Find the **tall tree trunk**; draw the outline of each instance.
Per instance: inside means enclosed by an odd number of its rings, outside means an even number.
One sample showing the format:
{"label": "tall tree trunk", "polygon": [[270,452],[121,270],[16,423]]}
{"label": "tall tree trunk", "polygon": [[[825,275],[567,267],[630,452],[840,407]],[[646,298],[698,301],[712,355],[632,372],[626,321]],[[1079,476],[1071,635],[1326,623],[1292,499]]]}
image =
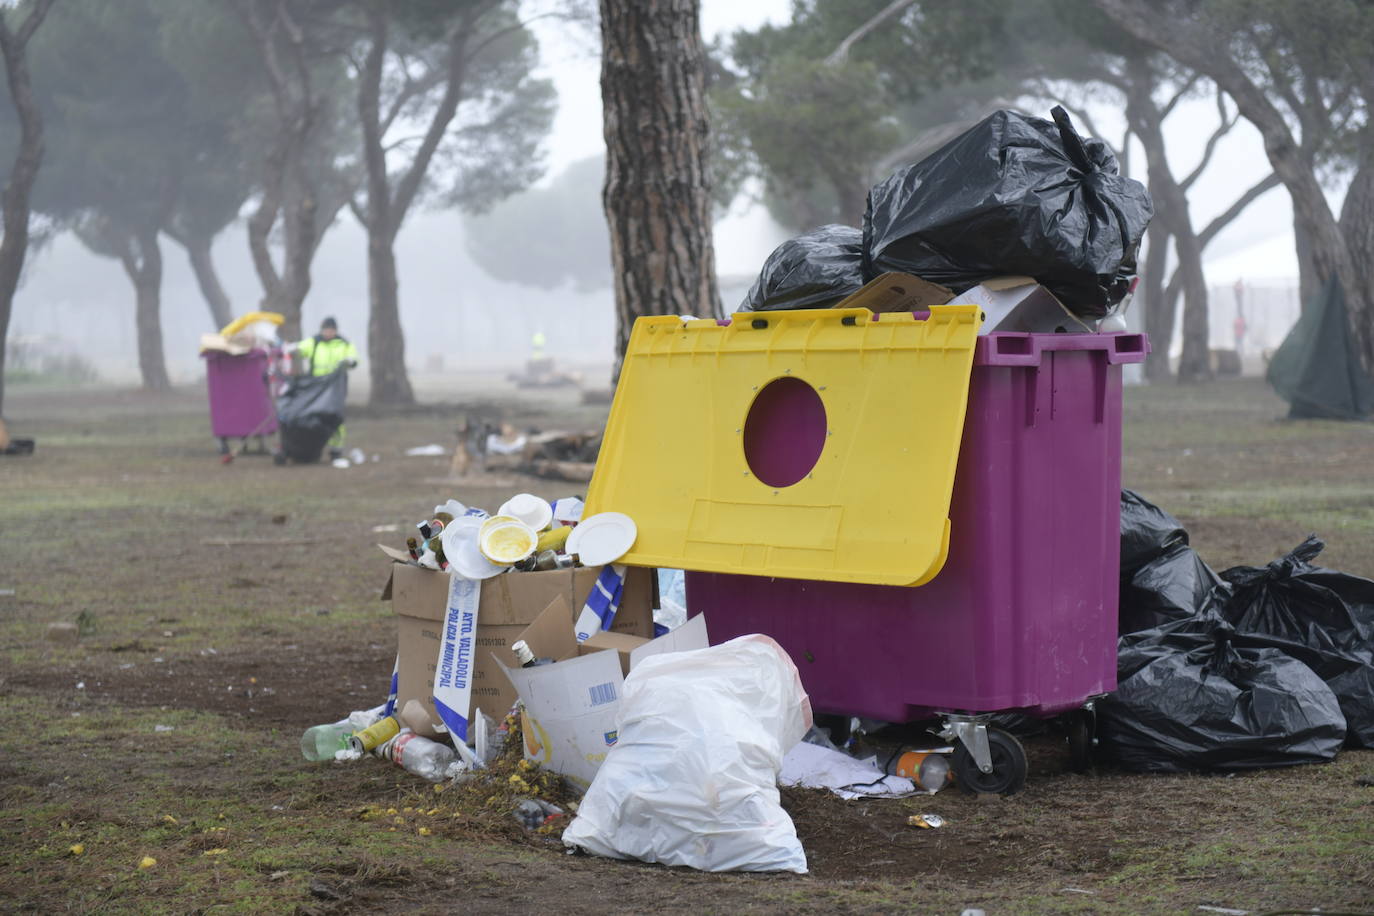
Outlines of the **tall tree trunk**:
{"label": "tall tree trunk", "polygon": [[704,53],[700,35],[698,0],[639,0],[633,3],[599,0],[603,48],[601,81],[607,162],[603,201],[610,232],[617,320],[616,380],[635,318],[647,315],[684,314],[715,317],[721,314],[713,250],[709,158],[710,130],[704,90]]}
{"label": "tall tree trunk", "polygon": [[167,391],[171,386],[165,363],[160,311],[160,289],[162,277],[162,259],[156,229],[142,229],[129,239],[127,251],[121,256],[121,262],[135,289],[136,309],[136,324],[139,365],[144,389],[152,391]]}
{"label": "tall tree trunk", "polygon": [[[1211,24],[1163,14],[1156,0],[1093,0],[1094,4],[1136,39],[1164,52],[1186,66],[1207,75],[1234,100],[1240,113],[1260,132],[1271,167],[1293,197],[1294,219],[1310,245],[1311,262],[1318,278],[1336,274],[1344,287],[1353,330],[1367,359],[1374,334],[1374,290],[1360,284],[1355,254],[1349,249],[1312,166],[1312,158],[1302,150],[1282,112],[1231,53],[1220,30]],[[1358,257],[1369,257],[1369,252],[1359,252]]]}
{"label": "tall tree trunk", "polygon": [[398,283],[393,246],[382,236],[369,234],[368,250],[369,294],[370,301],[369,332],[369,368],[372,392],[370,401],[379,404],[409,404],[415,401],[405,364],[405,342],[399,318]]}
{"label": "tall tree trunk", "polygon": [[370,12],[371,43],[359,75],[358,105],[363,134],[367,197],[363,220],[368,237],[369,329],[368,352],[369,358],[370,402],[376,404],[414,404],[414,396],[405,367],[404,337],[399,318],[398,282],[395,262],[393,225],[399,229],[399,221],[392,212],[393,200],[388,176],[380,102],[382,74],[389,36],[385,17],[379,8],[373,7]]}
{"label": "tall tree trunk", "polygon": [[472,50],[469,45],[476,32],[475,25],[495,4],[479,5],[470,8],[466,22],[453,28],[445,62],[444,91],[406,168],[392,186],[384,142],[385,130],[381,107],[381,84],[389,38],[386,17],[380,5],[369,6],[370,45],[359,73],[358,108],[362,130],[367,192],[367,203],[359,215],[368,233],[369,290],[370,298],[369,343],[370,402],[374,404],[412,404],[415,399],[404,362],[404,341],[399,315],[398,287],[394,253],[395,239],[466,91],[465,80]]}
{"label": "tall tree trunk", "polygon": [[1210,380],[1213,376],[1210,358],[1210,336],[1208,291],[1202,265],[1201,250],[1188,219],[1180,221],[1186,230],[1175,234],[1175,248],[1183,281],[1184,306],[1182,334],[1182,347],[1177,375],[1180,381]]}
{"label": "tall tree trunk", "polygon": [[1298,264],[1300,305],[1304,308],[1318,296],[1323,284],[1312,257],[1311,243],[1306,225],[1296,217],[1295,210],[1294,219],[1295,253]]}
{"label": "tall tree trunk", "polygon": [[286,320],[281,329],[282,338],[287,341],[300,338],[299,314],[292,316],[284,310],[282,282],[271,251],[270,242],[271,231],[278,218],[282,204],[285,179],[285,147],[283,141],[278,140],[276,145],[264,159],[262,169],[262,188],[256,207],[247,222],[247,239],[254,268],[264,291],[260,305],[266,310],[281,312]]}
{"label": "tall tree trunk", "polygon": [[232,321],[232,310],[230,301],[219,280],[212,256],[213,237],[188,236],[185,243],[188,259],[203,297],[205,299],[215,326],[220,329]]}
{"label": "tall tree trunk", "polygon": [[1170,237],[1160,213],[1162,202],[1156,201],[1155,221],[1148,230],[1148,245],[1142,279],[1146,309],[1143,324],[1150,340],[1151,350],[1146,359],[1145,372],[1147,379],[1152,382],[1166,381],[1171,377],[1170,356],[1175,318],[1175,301],[1166,294],[1164,280],[1167,270]]}
{"label": "tall tree trunk", "polygon": [[[289,2],[262,3],[257,0],[237,0],[236,9],[257,44],[263,64],[262,72],[271,89],[278,122],[273,144],[262,160],[262,194],[248,225],[249,246],[255,269],[264,288],[263,307],[281,313],[285,320],[280,332],[285,340],[301,337],[301,306],[311,286],[310,268],[323,229],[317,212],[318,193],[305,160],[311,138],[317,133],[324,97],[313,85],[309,57],[319,49],[307,48],[306,31],[296,19],[299,12]],[[280,271],[275,265],[270,246],[270,232],[280,217],[284,252]]]}
{"label": "tall tree trunk", "polygon": [[[1357,255],[1354,259],[1356,281],[1360,288],[1367,291],[1374,288],[1374,128],[1366,127],[1364,133],[1364,149],[1355,174],[1347,190],[1340,215],[1339,225],[1348,249]],[[1355,323],[1356,335],[1362,346],[1362,356],[1367,366],[1374,367],[1374,322]]]}
{"label": "tall tree trunk", "polygon": [[1152,99],[1154,79],[1148,58],[1142,54],[1127,58],[1126,66],[1131,78],[1126,90],[1128,119],[1145,152],[1150,192],[1160,206],[1157,214],[1173,239],[1184,283],[1184,313],[1182,329],[1182,350],[1177,374],[1181,381],[1197,381],[1211,378],[1207,289],[1202,267],[1201,248],[1191,222],[1186,193],[1172,172],[1167,157],[1162,125],[1164,115]]}
{"label": "tall tree trunk", "polygon": [[3,416],[5,353],[13,302],[28,249],[30,210],[30,194],[40,169],[44,150],[42,116],[33,96],[27,60],[27,44],[48,12],[53,0],[36,0],[16,31],[10,31],[6,10],[0,9],[0,54],[3,58],[10,97],[20,123],[20,139],[14,162],[0,193],[0,209],[3,213],[3,229],[0,233],[0,416]]}

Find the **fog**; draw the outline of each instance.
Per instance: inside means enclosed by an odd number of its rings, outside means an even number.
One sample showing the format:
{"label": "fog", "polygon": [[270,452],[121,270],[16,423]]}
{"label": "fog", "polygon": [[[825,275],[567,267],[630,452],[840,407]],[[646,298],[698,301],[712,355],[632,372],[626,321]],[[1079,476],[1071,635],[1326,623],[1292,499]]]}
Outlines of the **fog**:
{"label": "fog", "polygon": [[[525,359],[533,332],[545,333],[548,353],[561,363],[599,372],[610,364],[615,333],[611,289],[589,292],[544,289],[496,281],[472,260],[464,243],[464,220],[459,212],[417,209],[404,224],[396,245],[408,369],[415,373],[515,366]],[[103,378],[126,384],[138,381],[132,288],[117,261],[92,255],[68,233],[31,254],[12,320],[11,339],[40,338],[43,350],[78,352],[95,363]],[[1214,241],[1205,254],[1208,280],[1218,292],[1213,306],[1223,311],[1234,308],[1225,292],[1239,279],[1271,290],[1273,305],[1264,321],[1268,338],[1280,337],[1296,314],[1295,281],[1291,207],[1286,192],[1279,188],[1266,194]],[[546,147],[545,183],[574,160],[603,151],[595,33],[545,24],[537,26],[544,72],[555,79],[560,104]],[[308,334],[325,316],[337,317],[342,334],[358,344],[366,359],[367,309],[366,235],[346,209],[324,237],[312,268],[312,286],[303,308],[303,328]],[[215,329],[181,247],[163,237],[162,313],[165,354],[174,383],[188,383],[201,376],[197,338]],[[716,226],[717,259],[726,310],[736,305],[767,253],[788,234],[745,194]],[[1194,219],[1200,227],[1270,169],[1256,131],[1243,119],[1221,144],[1211,167],[1189,196]],[[236,314],[257,308],[261,296],[241,220],[219,236],[214,249],[216,265]],[[1167,123],[1170,159],[1181,174],[1191,169],[1216,123],[1215,102],[1204,97],[1184,103]],[[742,4],[702,0],[703,34],[709,39],[730,30],[786,19],[789,0]],[[1107,138],[1118,143],[1124,121],[1109,99],[1078,100]],[[585,232],[606,232],[603,214],[592,208],[585,215]],[[1225,338],[1225,315],[1214,317],[1213,339]],[[1143,153],[1132,155],[1133,176],[1143,180]],[[1025,108],[1048,110],[1051,100],[1024,99]]]}

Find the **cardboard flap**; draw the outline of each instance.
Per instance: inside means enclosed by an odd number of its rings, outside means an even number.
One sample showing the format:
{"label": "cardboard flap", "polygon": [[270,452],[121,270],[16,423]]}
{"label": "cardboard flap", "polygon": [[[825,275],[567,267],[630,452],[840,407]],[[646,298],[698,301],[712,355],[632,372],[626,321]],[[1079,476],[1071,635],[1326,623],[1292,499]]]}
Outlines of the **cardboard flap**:
{"label": "cardboard flap", "polygon": [[510,668],[497,660],[498,665],[516,689],[530,714],[538,720],[574,719],[603,712],[604,708],[619,701],[622,691],[623,679],[616,653],[596,652],[549,665],[532,668]]}
{"label": "cardboard flap", "polygon": [[1035,278],[1024,276],[1005,276],[984,280],[979,284],[993,291],[1004,291],[1036,284]]}
{"label": "cardboard flap", "polygon": [[521,633],[518,639],[525,641],[536,657],[545,657],[560,661],[576,657],[578,653],[578,645],[571,620],[571,609],[565,596],[558,594],[545,608]]}
{"label": "cardboard flap", "polygon": [[411,558],[408,552],[395,549],[379,543],[376,546],[387,556],[393,560],[400,563],[409,563]]}
{"label": "cardboard flap", "polygon": [[666,634],[632,649],[630,656],[630,671],[646,658],[656,655],[707,648],[709,643],[705,617],[702,613],[688,619],[687,622]]}
{"label": "cardboard flap", "polygon": [[950,289],[909,274],[898,272],[886,272],[836,304],[833,308],[866,308],[875,313],[928,310],[932,305],[942,305],[948,303],[954,295]]}
{"label": "cardboard flap", "polygon": [[641,637],[607,631],[601,631],[591,635],[578,648],[578,653],[584,655],[599,651],[612,651],[618,656],[623,674],[628,675],[631,667],[632,651],[649,643],[651,641]]}
{"label": "cardboard flap", "polygon": [[985,317],[980,333],[985,334],[999,331],[1049,333],[1062,328],[1077,333],[1094,333],[1095,329],[1073,313],[1049,290],[1030,277],[1008,276],[989,279],[955,296],[955,303],[973,303],[984,309]]}

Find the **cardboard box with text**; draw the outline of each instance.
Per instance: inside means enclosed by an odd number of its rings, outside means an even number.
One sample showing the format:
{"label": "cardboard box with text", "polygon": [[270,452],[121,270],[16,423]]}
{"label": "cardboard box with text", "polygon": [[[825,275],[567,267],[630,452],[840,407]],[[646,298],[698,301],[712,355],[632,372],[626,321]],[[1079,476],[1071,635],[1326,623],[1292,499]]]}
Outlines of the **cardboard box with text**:
{"label": "cardboard box with text", "polygon": [[[510,572],[483,581],[479,606],[470,719],[477,708],[499,720],[517,700],[517,693],[495,664],[497,659],[509,666],[518,665],[509,647],[555,597],[563,597],[571,615],[579,611],[602,568],[595,567],[537,572]],[[425,569],[400,561],[392,565],[382,600],[390,600],[398,622],[398,709],[411,698],[419,699],[430,713],[432,736],[440,722],[433,706],[432,691],[441,643],[441,631],[447,609],[449,574]],[[632,567],[627,572],[623,595],[611,633],[651,638],[657,581],[652,569]],[[387,555],[397,560],[397,552],[384,548]],[[567,627],[571,630],[573,619],[570,615]]]}

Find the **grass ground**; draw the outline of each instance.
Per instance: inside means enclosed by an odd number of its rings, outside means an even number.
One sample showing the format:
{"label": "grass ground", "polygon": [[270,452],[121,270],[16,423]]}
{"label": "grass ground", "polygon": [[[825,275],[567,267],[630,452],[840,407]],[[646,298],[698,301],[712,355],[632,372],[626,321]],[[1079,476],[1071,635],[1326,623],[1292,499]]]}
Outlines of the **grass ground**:
{"label": "grass ground", "polygon": [[[380,701],[394,652],[394,622],[379,595],[387,564],[372,544],[402,537],[374,527],[409,523],[448,495],[491,507],[520,488],[555,497],[571,488],[530,479],[494,479],[451,492],[445,458],[403,458],[406,446],[450,441],[460,408],[594,427],[605,414],[559,393],[530,396],[484,382],[479,405],[471,391],[450,393],[451,404],[383,417],[360,409],[349,417],[350,440],[380,460],[343,472],[325,466],[278,469],[260,457],[218,464],[199,391],[158,398],[123,391],[11,389],[7,411],[12,433],[38,439],[37,455],[0,462],[0,748],[0,910],[32,912],[525,912],[958,912],[972,906],[996,913],[1177,913],[1205,905],[1250,909],[1374,910],[1374,752],[1346,751],[1333,764],[1229,777],[1067,773],[1055,739],[1033,739],[1031,781],[1018,797],[985,801],[946,792],[924,800],[845,802],[811,792],[784,793],[812,864],[809,876],[709,875],[564,855],[555,836],[525,833],[495,805],[483,811],[377,760],[346,766],[306,764],[296,750],[301,729]],[[1124,481],[1184,519],[1201,554],[1215,567],[1267,562],[1315,531],[1327,539],[1326,565],[1374,576],[1374,426],[1280,420],[1284,406],[1256,381],[1202,387],[1128,390]],[[904,818],[915,811],[939,812],[951,822],[939,831],[912,831]],[[51,621],[79,621],[83,635],[72,645],[44,638]]]}

